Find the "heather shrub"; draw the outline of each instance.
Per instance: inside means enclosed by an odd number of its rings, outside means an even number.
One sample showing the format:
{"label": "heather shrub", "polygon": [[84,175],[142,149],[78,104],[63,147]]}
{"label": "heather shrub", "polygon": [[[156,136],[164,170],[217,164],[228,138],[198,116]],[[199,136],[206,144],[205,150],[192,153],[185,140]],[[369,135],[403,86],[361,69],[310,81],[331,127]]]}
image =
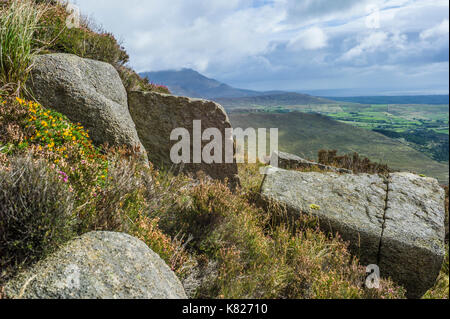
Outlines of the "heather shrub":
{"label": "heather shrub", "polygon": [[370,161],[370,159],[366,158],[361,158],[358,153],[353,153],[352,155],[348,155],[338,156],[336,150],[329,151],[325,150],[321,150],[318,155],[320,164],[342,168],[351,170],[356,174],[360,173],[379,174],[387,174],[391,171],[387,165]]}
{"label": "heather shrub", "polygon": [[67,240],[71,238],[74,233],[76,219],[73,213],[74,203],[73,195],[70,191],[67,183],[56,168],[50,166],[43,160],[34,160],[29,156],[10,159],[8,167],[0,167],[0,266],[2,270],[23,265],[27,265],[34,262]]}
{"label": "heather shrub", "polygon": [[125,87],[127,92],[134,91],[152,91],[161,93],[170,94],[171,92],[166,86],[150,83],[148,79],[140,76],[135,71],[130,68],[126,66],[120,66],[118,69],[119,74]]}

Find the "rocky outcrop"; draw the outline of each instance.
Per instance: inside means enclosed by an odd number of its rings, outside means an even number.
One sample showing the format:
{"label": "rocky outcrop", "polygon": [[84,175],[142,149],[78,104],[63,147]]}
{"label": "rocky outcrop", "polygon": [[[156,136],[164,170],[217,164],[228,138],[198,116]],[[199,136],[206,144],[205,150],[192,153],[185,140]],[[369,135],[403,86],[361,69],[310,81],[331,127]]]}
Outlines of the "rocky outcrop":
{"label": "rocky outcrop", "polygon": [[271,158],[270,162],[273,167],[276,163],[278,168],[290,170],[303,169],[311,169],[316,168],[322,171],[326,171],[342,173],[350,174],[354,173],[351,170],[329,166],[306,160],[298,156],[291,154],[283,152],[273,152]]}
{"label": "rocky outcrop", "polygon": [[107,232],[91,232],[70,242],[63,248],[6,284],[5,293],[8,298],[41,299],[187,299],[186,295],[180,281],[159,256],[151,250],[141,241],[126,234]]}
{"label": "rocky outcrop", "polygon": [[[233,159],[231,164],[225,162],[225,148],[228,142],[233,146],[232,136],[227,141],[226,129],[232,127],[224,108],[216,103],[209,101],[152,92],[133,91],[129,93],[128,100],[131,115],[136,125],[139,136],[153,164],[159,167],[173,168],[174,164],[171,158],[171,149],[179,141],[171,141],[171,134],[174,129],[181,128],[185,129],[189,132],[191,141],[190,146],[190,163],[185,163],[179,167],[185,172],[193,173],[195,175],[201,172],[214,179],[222,181],[228,180],[229,184],[234,187],[239,184],[237,165]],[[222,136],[222,156],[221,163],[215,163],[208,164],[204,162],[194,164],[193,134],[194,126],[194,121],[201,121],[202,130],[210,128],[217,128]],[[210,142],[202,141],[202,148]]]}
{"label": "rocky outcrop", "polygon": [[144,148],[140,142],[135,126],[129,113],[126,92],[118,73],[113,66],[107,63],[81,58],[77,56],[68,54],[50,54],[37,56],[34,61],[30,79],[28,84],[34,96],[40,103],[65,115],[73,122],[80,123],[88,130],[93,141],[97,144],[107,143],[111,146],[120,146],[125,145],[143,152]]}
{"label": "rocky outcrop", "polygon": [[379,265],[382,277],[391,277],[407,289],[409,298],[418,298],[434,285],[444,258],[444,194],[436,180],[405,173],[395,173],[386,178],[375,175],[342,175],[335,173],[305,173],[278,169],[273,171],[265,177],[261,190],[263,198],[283,204],[293,216],[303,213],[310,214],[318,217],[322,229],[327,232],[338,233],[350,244],[350,250],[361,259],[362,264],[374,264]]}

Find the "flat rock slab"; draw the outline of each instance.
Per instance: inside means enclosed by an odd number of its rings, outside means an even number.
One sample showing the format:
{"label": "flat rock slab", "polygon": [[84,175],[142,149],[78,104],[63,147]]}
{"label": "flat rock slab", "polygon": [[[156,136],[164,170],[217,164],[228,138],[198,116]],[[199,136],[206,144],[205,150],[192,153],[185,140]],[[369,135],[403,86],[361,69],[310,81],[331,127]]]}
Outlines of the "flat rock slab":
{"label": "flat rock slab", "polygon": [[[195,174],[201,172],[214,179],[222,181],[228,180],[229,184],[234,187],[239,184],[237,163],[225,163],[225,147],[227,143],[225,130],[232,127],[228,117],[222,106],[214,102],[201,99],[196,99],[152,92],[133,91],[128,94],[128,101],[131,115],[136,125],[139,136],[148,154],[150,161],[157,166],[171,168],[175,166],[170,157],[171,148],[178,141],[171,141],[170,137],[173,130],[179,128],[185,129],[189,132],[191,140],[191,163],[180,166],[183,171]],[[193,164],[193,122],[197,120],[201,121],[202,130],[213,128],[218,129],[222,135],[222,159],[221,163],[206,164],[206,163]],[[231,145],[234,144],[230,135]],[[203,142],[202,146],[208,143]]]}
{"label": "flat rock slab", "polygon": [[7,298],[40,299],[187,299],[186,295],[180,281],[160,257],[146,246],[143,242],[126,234],[107,232],[91,232],[72,241],[60,250],[11,281],[4,287]]}
{"label": "flat rock slab", "polygon": [[389,277],[406,287],[409,297],[416,298],[421,296],[434,285],[444,258],[444,192],[436,180],[405,173],[394,173],[389,178],[376,175],[342,175],[335,173],[305,173],[278,169],[273,171],[265,177],[261,190],[263,198],[285,205],[290,213],[295,216],[304,213],[317,216],[324,231],[338,233],[350,244],[350,250],[359,257],[363,264],[378,264],[382,277]]}
{"label": "flat rock slab", "polygon": [[58,53],[54,54],[39,55],[34,59],[30,79],[27,83],[35,98],[43,105],[66,115],[71,121],[82,124],[89,132],[91,139],[98,145],[107,143],[111,146],[121,146],[125,145],[131,148],[139,148],[142,153],[144,149],[140,141],[133,121],[129,113],[126,92],[118,73],[112,65],[103,62],[81,58],[75,55]]}

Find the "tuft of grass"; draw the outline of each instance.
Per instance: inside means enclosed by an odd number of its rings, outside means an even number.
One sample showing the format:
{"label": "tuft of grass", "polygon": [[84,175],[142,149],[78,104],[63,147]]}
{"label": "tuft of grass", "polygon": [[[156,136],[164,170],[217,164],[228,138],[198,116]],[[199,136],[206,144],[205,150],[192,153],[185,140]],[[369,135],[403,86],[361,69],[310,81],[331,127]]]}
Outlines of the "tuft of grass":
{"label": "tuft of grass", "polygon": [[33,46],[34,36],[39,26],[39,22],[42,16],[46,11],[46,6],[36,4],[30,0],[14,0],[0,7],[0,94],[4,94],[8,93],[17,95],[24,87],[30,71],[33,57],[38,53],[39,47]]}

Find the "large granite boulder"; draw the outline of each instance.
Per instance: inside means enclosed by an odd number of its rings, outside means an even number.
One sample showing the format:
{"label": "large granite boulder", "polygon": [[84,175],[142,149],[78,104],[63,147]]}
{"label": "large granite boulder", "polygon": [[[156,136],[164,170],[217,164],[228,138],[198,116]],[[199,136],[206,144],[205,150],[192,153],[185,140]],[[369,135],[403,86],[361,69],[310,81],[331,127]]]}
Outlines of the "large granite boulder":
{"label": "large granite boulder", "polygon": [[46,259],[41,261],[29,270],[7,283],[3,290],[8,298],[39,299],[187,299],[186,295],[180,281],[160,257],[146,246],[143,242],[126,234],[107,232],[91,232],[73,240],[64,247]]}
{"label": "large granite boulder", "polygon": [[291,154],[277,151],[272,153],[270,161],[270,164],[279,168],[290,170],[303,169],[312,169],[316,168],[322,171],[328,171],[341,173],[352,174],[353,171],[346,169],[333,167],[310,161],[304,159],[298,156]]}
{"label": "large granite boulder", "polygon": [[265,178],[261,190],[263,199],[275,201],[284,205],[292,215],[309,214],[318,217],[322,229],[327,232],[338,233],[350,244],[350,250],[361,259],[361,263],[379,265],[382,277],[390,277],[407,288],[409,298],[418,298],[434,285],[444,258],[444,193],[436,180],[405,173],[395,173],[387,177],[363,174],[357,175],[343,175],[335,173],[306,173],[277,169],[270,172]]}
{"label": "large granite boulder", "polygon": [[118,73],[112,65],[103,62],[81,58],[75,55],[65,54],[49,54],[37,56],[34,60],[32,71],[28,85],[34,96],[40,103],[65,115],[73,122],[80,123],[88,130],[93,141],[97,144],[107,143],[111,146],[120,146],[125,145],[142,152],[145,150],[140,142],[134,123],[129,113],[126,92]]}
{"label": "large granite boulder", "polygon": [[[229,119],[223,107],[214,102],[200,99],[196,99],[152,92],[133,91],[128,94],[128,102],[131,115],[135,123],[140,138],[148,154],[150,161],[157,166],[169,168],[177,167],[195,175],[201,172],[210,177],[222,181],[228,180],[229,185],[233,187],[239,184],[238,169],[233,155],[232,163],[227,163],[225,159],[225,148],[228,142],[234,148],[232,137],[226,134],[226,129],[232,128]],[[222,136],[222,158],[220,163],[213,163],[209,164],[204,162],[194,164],[193,157],[193,139],[194,121],[201,121],[202,131],[211,128],[217,128]],[[190,162],[182,165],[175,165],[171,159],[171,149],[179,141],[171,141],[171,134],[173,130],[178,128],[186,129],[190,135]],[[202,148],[210,142],[202,141]]]}

